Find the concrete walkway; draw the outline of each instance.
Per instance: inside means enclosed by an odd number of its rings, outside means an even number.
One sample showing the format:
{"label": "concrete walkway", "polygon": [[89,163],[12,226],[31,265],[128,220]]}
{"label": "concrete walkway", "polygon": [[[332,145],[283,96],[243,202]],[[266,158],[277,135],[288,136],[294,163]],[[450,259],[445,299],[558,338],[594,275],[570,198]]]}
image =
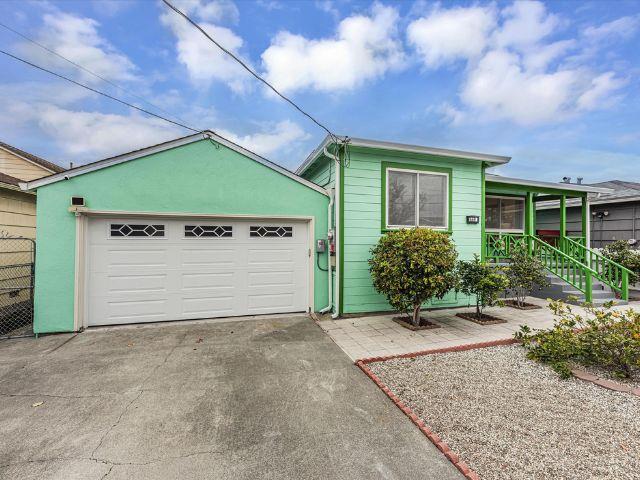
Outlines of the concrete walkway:
{"label": "concrete walkway", "polygon": [[0,478],[27,479],[325,479],[461,479],[457,470],[307,316],[222,323],[210,321],[90,330],[79,335],[60,335],[0,342]]}
{"label": "concrete walkway", "polygon": [[[486,312],[494,316],[504,319],[507,323],[483,326],[456,316],[456,313],[472,311],[472,309],[445,309],[426,312],[425,316],[434,323],[439,324],[441,328],[414,332],[399,325],[391,319],[397,314],[368,316],[333,320],[322,320],[317,323],[352,360],[406,353],[509,338],[525,324],[533,328],[547,328],[553,326],[553,316],[546,300],[530,297],[526,301],[544,307],[537,310],[520,310],[508,307],[497,307],[487,308]],[[640,302],[630,302],[628,306],[613,307],[616,309],[640,308]],[[579,306],[574,309],[582,310]]]}

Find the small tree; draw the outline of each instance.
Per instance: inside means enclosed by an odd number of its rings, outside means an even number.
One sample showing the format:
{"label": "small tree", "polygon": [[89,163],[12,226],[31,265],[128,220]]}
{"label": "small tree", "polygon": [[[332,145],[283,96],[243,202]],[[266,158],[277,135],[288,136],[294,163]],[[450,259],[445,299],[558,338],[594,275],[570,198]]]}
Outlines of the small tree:
{"label": "small tree", "polygon": [[456,284],[455,268],[457,256],[455,248],[448,235],[427,228],[415,228],[392,231],[380,237],[378,243],[371,251],[372,255],[369,262],[374,288],[379,292],[385,295],[390,305],[397,310],[410,316],[413,325],[420,326],[420,309],[423,304],[433,298],[443,298],[445,294],[454,288]]}
{"label": "small tree", "polygon": [[636,283],[640,277],[640,251],[632,249],[628,242],[624,240],[619,240],[605,246],[602,250],[602,255],[627,268],[633,272],[629,279],[630,283]]}
{"label": "small tree", "polygon": [[505,275],[496,271],[494,268],[481,261],[478,255],[474,255],[473,261],[460,261],[458,264],[458,269],[459,282],[457,290],[469,296],[475,296],[476,302],[476,309],[475,316],[478,320],[482,320],[483,312],[485,307],[494,305],[497,301],[500,293],[508,287],[508,281]]}
{"label": "small tree", "polygon": [[535,288],[542,288],[548,285],[548,282],[543,264],[536,258],[528,254],[526,247],[519,247],[512,251],[511,256],[511,263],[506,269],[505,273],[509,283],[509,288],[513,290],[515,297],[516,304],[521,307],[524,307],[526,296]]}

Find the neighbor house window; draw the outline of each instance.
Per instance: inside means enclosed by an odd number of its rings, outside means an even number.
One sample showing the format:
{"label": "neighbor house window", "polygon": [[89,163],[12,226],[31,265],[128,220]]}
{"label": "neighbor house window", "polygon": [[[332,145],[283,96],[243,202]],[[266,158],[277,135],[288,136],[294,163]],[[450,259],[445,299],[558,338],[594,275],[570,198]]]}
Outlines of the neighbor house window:
{"label": "neighbor house window", "polygon": [[486,229],[491,231],[520,232],[524,231],[524,220],[525,202],[524,198],[516,197],[487,196],[485,201],[486,211]]}
{"label": "neighbor house window", "polygon": [[414,227],[416,226],[443,229],[448,229],[449,174],[445,173],[415,171],[389,168],[386,172],[387,184],[386,227],[391,228]]}

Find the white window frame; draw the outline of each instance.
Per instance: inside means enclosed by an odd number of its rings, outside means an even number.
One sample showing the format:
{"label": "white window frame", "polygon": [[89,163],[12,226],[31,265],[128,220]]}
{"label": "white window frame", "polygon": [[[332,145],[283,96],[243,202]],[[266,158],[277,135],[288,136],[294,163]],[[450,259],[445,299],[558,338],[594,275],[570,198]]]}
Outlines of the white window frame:
{"label": "white window frame", "polygon": [[[523,213],[522,218],[522,228],[518,229],[510,229],[494,228],[490,228],[485,225],[485,232],[506,233],[524,233],[525,229],[526,219],[526,204],[525,197],[516,196],[498,195],[486,195],[486,199],[491,198],[503,199],[516,200],[521,202],[523,207],[522,210]],[[485,212],[483,212],[484,218],[486,223],[486,205],[485,207]],[[500,210],[500,223],[501,221],[501,208]]]}
{"label": "white window frame", "polygon": [[[392,167],[387,167],[385,173],[386,178],[385,193],[385,228],[391,230],[416,227],[421,228],[430,228],[436,230],[449,230],[449,200],[450,196],[449,187],[450,184],[449,173],[426,170],[421,170],[407,169]],[[390,177],[389,173],[394,171],[404,173],[413,173],[417,174],[416,183],[416,204],[415,209],[416,215],[414,225],[389,225],[389,203],[390,199],[389,192],[389,187]],[[445,208],[444,211],[444,225],[440,226],[435,226],[419,225],[419,206],[420,174],[433,175],[442,176],[446,178],[445,184],[444,201]]]}

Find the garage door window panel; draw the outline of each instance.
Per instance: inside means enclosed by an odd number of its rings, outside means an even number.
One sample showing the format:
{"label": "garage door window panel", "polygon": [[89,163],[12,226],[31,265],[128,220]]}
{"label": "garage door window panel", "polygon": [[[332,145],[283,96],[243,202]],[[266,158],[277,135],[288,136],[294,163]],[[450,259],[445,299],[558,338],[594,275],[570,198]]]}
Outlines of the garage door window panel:
{"label": "garage door window panel", "polygon": [[165,237],[165,225],[161,224],[110,224],[110,237],[135,237],[140,238],[161,237]]}
{"label": "garage door window panel", "polygon": [[293,227],[289,226],[250,226],[250,237],[265,238],[293,238]]}
{"label": "garage door window panel", "polygon": [[188,238],[229,238],[233,236],[233,228],[229,225],[184,225],[184,236]]}

